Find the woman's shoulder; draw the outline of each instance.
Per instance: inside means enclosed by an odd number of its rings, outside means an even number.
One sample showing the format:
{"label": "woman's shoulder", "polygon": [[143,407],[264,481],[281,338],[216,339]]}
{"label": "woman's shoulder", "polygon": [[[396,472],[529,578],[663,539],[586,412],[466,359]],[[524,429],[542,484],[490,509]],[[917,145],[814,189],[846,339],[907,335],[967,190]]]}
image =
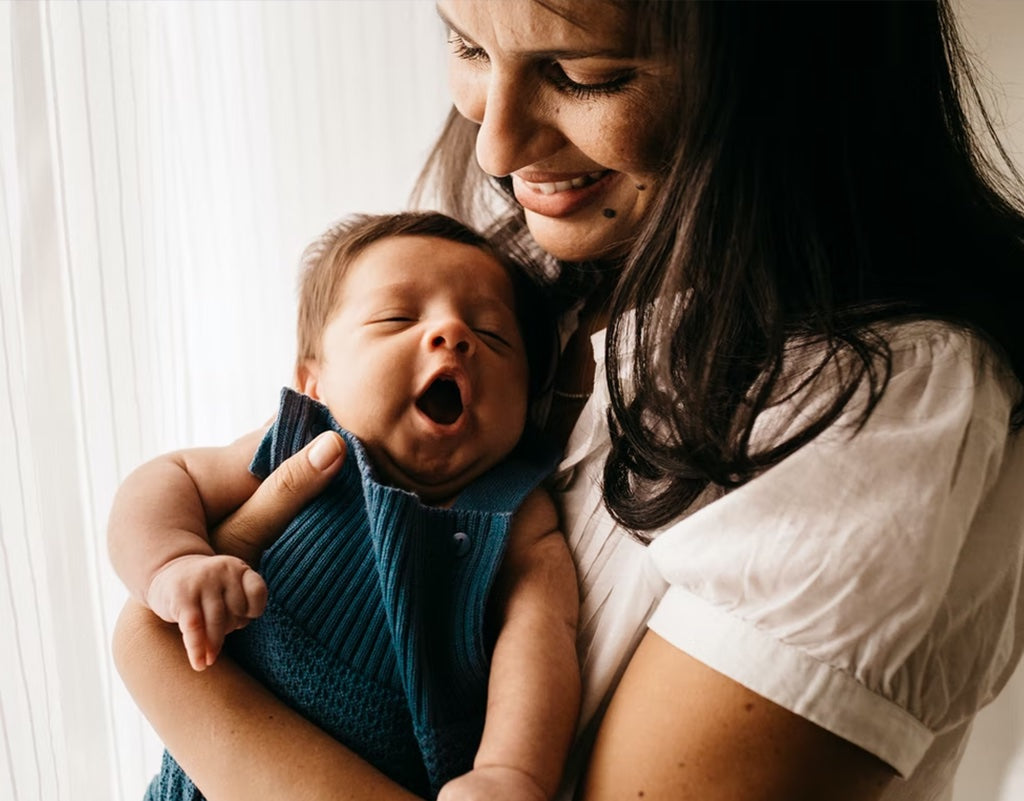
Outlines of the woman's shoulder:
{"label": "woman's shoulder", "polygon": [[878,404],[883,413],[879,422],[883,424],[902,408],[912,418],[960,412],[965,418],[991,423],[998,437],[1003,439],[1009,432],[1009,419],[1013,406],[1021,399],[1022,386],[998,348],[978,332],[943,321],[916,321],[891,325],[879,331],[887,341],[891,356],[889,382]]}
{"label": "woman's shoulder", "polygon": [[996,347],[978,331],[946,321],[938,320],[914,320],[886,324],[877,329],[888,344],[894,359],[894,368],[911,368],[931,364],[958,363],[997,368],[1002,365],[1002,359]]}
{"label": "woman's shoulder", "polygon": [[[899,437],[902,426],[916,424],[925,418],[943,422],[951,416],[987,419],[1003,437],[1009,430],[1010,412],[1021,397],[1022,385],[999,350],[980,333],[945,321],[917,320],[879,324],[862,334],[862,340],[874,354],[838,420],[821,436],[826,440],[854,431],[870,431],[874,437],[882,437],[887,430]],[[793,340],[789,345],[775,398],[758,416],[751,439],[754,444],[768,445],[785,439],[827,409],[839,387],[848,385],[852,376],[865,368],[864,352],[853,347],[830,351],[819,341]],[[946,430],[956,437],[955,426]]]}

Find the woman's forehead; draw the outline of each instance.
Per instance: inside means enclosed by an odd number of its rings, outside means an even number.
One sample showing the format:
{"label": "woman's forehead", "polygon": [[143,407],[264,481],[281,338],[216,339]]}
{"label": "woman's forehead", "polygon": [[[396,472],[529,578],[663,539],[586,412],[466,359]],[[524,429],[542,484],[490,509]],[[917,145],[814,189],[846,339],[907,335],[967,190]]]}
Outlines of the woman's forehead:
{"label": "woman's forehead", "polygon": [[613,23],[628,21],[633,16],[632,11],[636,4],[618,0],[527,0],[558,16],[577,27],[586,29],[594,27],[600,20],[608,20],[610,15]]}
{"label": "woman's forehead", "polygon": [[479,44],[483,40],[510,50],[581,50],[624,55],[633,48],[632,16],[626,4],[613,0],[439,0],[437,5],[440,16],[461,35]]}

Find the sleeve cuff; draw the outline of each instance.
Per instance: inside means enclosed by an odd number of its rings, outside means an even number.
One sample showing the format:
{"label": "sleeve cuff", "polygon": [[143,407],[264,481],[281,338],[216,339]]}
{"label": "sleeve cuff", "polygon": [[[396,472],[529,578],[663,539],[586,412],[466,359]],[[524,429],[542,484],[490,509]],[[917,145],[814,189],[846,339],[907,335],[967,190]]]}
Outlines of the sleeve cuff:
{"label": "sleeve cuff", "polygon": [[648,623],[650,629],[675,646],[701,662],[771,701],[872,753],[891,766],[905,779],[911,775],[934,739],[934,733],[904,709],[874,692],[846,673],[768,635],[747,622],[734,617],[677,586],[669,589]]}

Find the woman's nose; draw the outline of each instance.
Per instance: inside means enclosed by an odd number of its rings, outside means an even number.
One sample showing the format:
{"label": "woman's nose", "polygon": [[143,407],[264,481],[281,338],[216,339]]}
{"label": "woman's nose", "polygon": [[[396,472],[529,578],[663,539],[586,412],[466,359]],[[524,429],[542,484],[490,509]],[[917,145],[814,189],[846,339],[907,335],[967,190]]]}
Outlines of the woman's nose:
{"label": "woman's nose", "polygon": [[480,125],[476,143],[476,155],[479,166],[487,173],[496,177],[504,177],[517,170],[540,162],[560,149],[564,143],[564,139],[556,124],[553,110],[546,107],[545,102],[529,78],[517,72],[503,74],[492,66],[489,70],[472,78],[468,84],[453,89],[457,107],[464,116]]}
{"label": "woman's nose", "polygon": [[434,351],[440,349],[451,350],[466,355],[471,355],[475,350],[474,336],[471,329],[458,317],[449,317],[435,323],[427,332],[426,339],[428,350]]}

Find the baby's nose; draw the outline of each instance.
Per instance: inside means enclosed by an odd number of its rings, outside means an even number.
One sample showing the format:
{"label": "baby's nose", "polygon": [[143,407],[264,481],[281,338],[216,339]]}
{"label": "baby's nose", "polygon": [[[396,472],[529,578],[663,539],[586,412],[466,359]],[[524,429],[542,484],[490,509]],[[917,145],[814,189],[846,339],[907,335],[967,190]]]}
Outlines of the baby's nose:
{"label": "baby's nose", "polygon": [[457,318],[451,318],[440,322],[434,326],[429,335],[429,344],[431,349],[446,348],[466,355],[471,354],[474,348],[472,331],[464,322]]}

